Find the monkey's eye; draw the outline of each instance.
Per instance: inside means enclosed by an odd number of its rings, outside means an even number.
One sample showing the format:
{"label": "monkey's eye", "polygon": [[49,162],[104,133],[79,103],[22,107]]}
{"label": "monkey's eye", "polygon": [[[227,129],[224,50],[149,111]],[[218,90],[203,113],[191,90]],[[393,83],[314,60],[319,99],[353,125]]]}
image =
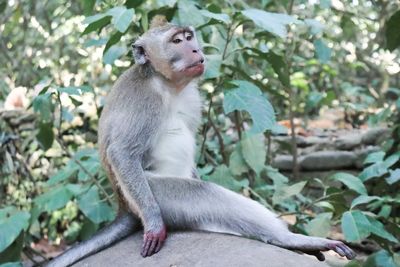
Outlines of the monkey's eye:
{"label": "monkey's eye", "polygon": [[179,43],[183,41],[180,39],[174,39],[172,42],[176,44],[178,44]]}
{"label": "monkey's eye", "polygon": [[187,37],[186,35],[186,40],[189,41],[192,39],[192,35],[188,35]]}

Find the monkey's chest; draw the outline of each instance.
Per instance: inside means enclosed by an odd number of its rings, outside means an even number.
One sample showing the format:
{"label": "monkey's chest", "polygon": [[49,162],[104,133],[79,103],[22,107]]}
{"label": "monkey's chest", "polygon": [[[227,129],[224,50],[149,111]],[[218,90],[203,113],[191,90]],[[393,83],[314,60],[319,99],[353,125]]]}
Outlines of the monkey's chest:
{"label": "monkey's chest", "polygon": [[181,111],[177,111],[169,116],[165,124],[163,125],[159,135],[155,140],[151,155],[151,164],[150,168],[152,173],[163,176],[170,176],[186,178],[190,178],[192,175],[192,171],[194,167],[195,147],[195,138],[194,134],[190,129],[185,118],[185,114]]}

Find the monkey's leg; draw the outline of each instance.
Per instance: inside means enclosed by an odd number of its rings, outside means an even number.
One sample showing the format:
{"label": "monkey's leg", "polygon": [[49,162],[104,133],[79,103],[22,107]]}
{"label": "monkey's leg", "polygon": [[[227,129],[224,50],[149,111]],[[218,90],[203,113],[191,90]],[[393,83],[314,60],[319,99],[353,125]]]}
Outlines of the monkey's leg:
{"label": "monkey's leg", "polygon": [[278,219],[276,215],[255,201],[223,188],[215,184],[192,179],[171,178],[149,177],[149,183],[155,197],[160,206],[164,221],[168,227],[180,229],[195,229],[235,234],[258,239],[264,242],[289,249],[298,250],[314,255],[320,260],[325,260],[321,251],[333,250],[342,256],[352,259],[355,255],[353,251],[340,241],[331,240],[323,238],[311,237],[293,233],[289,231],[284,223]]}

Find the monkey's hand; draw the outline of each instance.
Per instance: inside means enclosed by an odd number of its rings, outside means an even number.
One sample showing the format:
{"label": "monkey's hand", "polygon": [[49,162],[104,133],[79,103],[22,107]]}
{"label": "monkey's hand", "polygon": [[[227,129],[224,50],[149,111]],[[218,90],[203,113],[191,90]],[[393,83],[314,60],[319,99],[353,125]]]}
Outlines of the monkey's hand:
{"label": "monkey's hand", "polygon": [[158,252],[161,248],[167,236],[166,227],[164,223],[162,223],[162,225],[154,229],[148,230],[145,229],[145,232],[143,238],[143,244],[141,254],[143,257],[147,257],[152,255]]}
{"label": "monkey's hand", "polygon": [[321,248],[317,250],[311,249],[312,250],[306,249],[302,250],[303,252],[307,254],[314,255],[318,260],[323,261],[325,260],[325,256],[321,253],[321,251],[325,251],[332,250],[339,254],[340,256],[345,257],[350,260],[354,258],[355,258],[356,254],[346,245],[343,242],[334,240],[328,240],[328,242]]}

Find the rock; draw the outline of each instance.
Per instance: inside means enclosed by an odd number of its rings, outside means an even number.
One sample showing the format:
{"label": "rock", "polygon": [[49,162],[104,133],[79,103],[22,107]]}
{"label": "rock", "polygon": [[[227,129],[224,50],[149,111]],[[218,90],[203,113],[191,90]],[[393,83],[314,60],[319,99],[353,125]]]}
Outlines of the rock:
{"label": "rock", "polygon": [[147,266],[151,267],[155,266],[168,267],[193,267],[226,266],[233,267],[250,266],[255,267],[259,266],[278,267],[300,266],[315,267],[328,267],[328,265],[313,258],[305,255],[301,255],[291,251],[246,238],[223,234],[199,232],[174,232],[169,235],[167,240],[160,252],[150,257],[144,258],[140,257],[140,252],[142,240],[142,233],[138,232],[113,246],[81,261],[72,266],[90,266],[103,267],[113,266],[117,267],[122,266]]}
{"label": "rock", "polygon": [[389,129],[385,128],[372,128],[362,135],[362,143],[368,145],[373,145],[377,144],[379,140],[381,140],[389,133]]}
{"label": "rock", "polygon": [[355,153],[347,151],[320,151],[299,157],[299,164],[301,169],[308,170],[329,170],[345,168],[353,167],[357,159]]}
{"label": "rock", "polygon": [[292,170],[293,168],[293,157],[290,155],[277,155],[273,160],[273,161],[271,165],[273,165],[271,166],[280,170]]}
{"label": "rock", "polygon": [[342,136],[335,140],[335,147],[340,150],[350,150],[360,145],[361,145],[362,139],[362,135],[358,133],[356,134],[350,134]]}
{"label": "rock", "polygon": [[368,154],[381,150],[380,147],[376,146],[367,146],[367,147],[360,150],[356,151],[355,152],[357,156],[357,159],[355,163],[355,167],[359,169],[363,169],[364,168],[364,164],[363,163]]}

